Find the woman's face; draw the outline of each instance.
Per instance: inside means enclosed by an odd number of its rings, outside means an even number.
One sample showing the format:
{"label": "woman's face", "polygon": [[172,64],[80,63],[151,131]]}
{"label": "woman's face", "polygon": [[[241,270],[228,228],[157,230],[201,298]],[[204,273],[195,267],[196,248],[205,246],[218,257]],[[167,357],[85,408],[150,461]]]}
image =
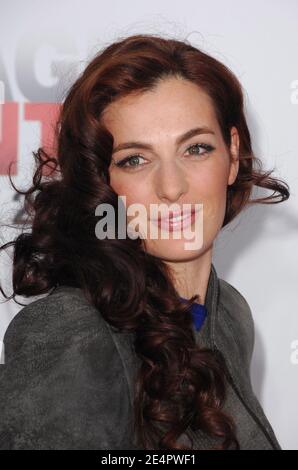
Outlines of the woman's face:
{"label": "woman's face", "polygon": [[[113,135],[114,141],[112,159],[109,169],[111,187],[120,196],[126,196],[126,210],[133,203],[142,204],[146,210],[146,218],[149,224],[152,217],[151,209],[154,204],[169,207],[174,204],[182,209],[185,203],[191,204],[191,208],[202,207],[201,217],[196,220],[202,222],[202,243],[198,249],[185,250],[185,242],[192,241],[182,235],[175,239],[173,231],[168,231],[168,237],[163,239],[159,228],[157,238],[151,238],[149,229],[144,241],[146,251],[164,260],[173,261],[186,261],[199,256],[210,249],[222,225],[225,213],[227,186],[235,181],[238,170],[238,158],[239,140],[236,128],[231,129],[231,145],[229,150],[224,143],[211,101],[208,95],[191,82],[180,78],[167,78],[159,83],[155,90],[127,96],[112,103],[104,110],[103,123]],[[196,133],[179,143],[179,138],[187,132],[196,128],[205,128],[201,132]],[[115,166],[128,157],[132,157],[122,166]],[[199,229],[196,221],[188,230]],[[127,143],[134,143],[126,148],[119,147]],[[128,221],[136,217],[137,213],[132,217],[128,217]]]}

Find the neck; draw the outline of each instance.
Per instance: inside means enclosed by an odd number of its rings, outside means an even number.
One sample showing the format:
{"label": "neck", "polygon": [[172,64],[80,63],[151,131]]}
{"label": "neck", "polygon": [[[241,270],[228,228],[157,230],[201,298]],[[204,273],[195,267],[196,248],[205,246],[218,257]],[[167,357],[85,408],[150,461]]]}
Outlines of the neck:
{"label": "neck", "polygon": [[186,261],[165,261],[170,267],[173,277],[174,286],[179,296],[188,299],[194,295],[199,295],[197,302],[201,304],[205,303],[208,284],[211,269],[212,257],[212,247],[197,258]]}

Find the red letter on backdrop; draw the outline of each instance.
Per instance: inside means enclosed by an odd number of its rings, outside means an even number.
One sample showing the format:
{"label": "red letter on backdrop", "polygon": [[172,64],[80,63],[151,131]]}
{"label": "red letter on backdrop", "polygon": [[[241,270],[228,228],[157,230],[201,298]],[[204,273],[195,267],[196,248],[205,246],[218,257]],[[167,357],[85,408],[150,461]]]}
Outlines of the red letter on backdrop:
{"label": "red letter on backdrop", "polygon": [[[58,115],[60,108],[60,103],[25,103],[24,116],[25,120],[39,121],[41,124],[41,145],[45,151],[49,152],[51,157],[53,152],[55,153],[55,147],[56,147],[54,131],[55,131],[55,125]],[[49,167],[47,172],[44,166],[43,174],[46,175],[51,172]]]}
{"label": "red letter on backdrop", "polygon": [[[8,175],[8,167],[10,163],[14,161],[17,163],[18,137],[18,110],[19,104],[15,102],[7,102],[1,105],[1,110],[0,108],[1,115],[1,119],[0,126],[1,124],[0,135],[0,175]],[[12,175],[16,175],[17,171],[16,165],[12,165],[10,171]]]}

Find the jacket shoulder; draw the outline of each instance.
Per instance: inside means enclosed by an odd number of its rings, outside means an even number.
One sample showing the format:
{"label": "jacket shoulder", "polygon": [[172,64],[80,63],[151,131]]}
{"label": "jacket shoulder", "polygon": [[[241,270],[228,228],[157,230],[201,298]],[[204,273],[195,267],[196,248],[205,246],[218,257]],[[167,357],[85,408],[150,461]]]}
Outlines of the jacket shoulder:
{"label": "jacket shoulder", "polygon": [[57,290],[41,299],[35,300],[21,309],[12,320],[4,334],[4,364],[0,364],[0,448],[5,449],[129,449],[131,445],[130,419],[131,413],[128,385],[121,357],[107,324],[95,307],[86,300],[81,289],[66,287]]}
{"label": "jacket shoulder", "polygon": [[230,331],[233,336],[233,338],[237,344],[242,358],[246,359],[248,369],[250,366],[254,347],[255,335],[254,321],[251,309],[247,301],[240,291],[224,279],[219,279],[220,301],[219,299],[220,305],[224,312],[224,318]]}
{"label": "jacket shoulder", "polygon": [[45,346],[51,341],[66,347],[67,341],[80,341],[84,335],[93,333],[99,335],[104,335],[112,341],[107,324],[96,308],[88,302],[80,288],[64,286],[45,296],[29,303],[18,311],[9,324],[5,332],[3,340],[5,349],[5,362],[8,362],[19,355],[23,356],[27,353],[30,353],[30,347],[40,345],[40,347]]}

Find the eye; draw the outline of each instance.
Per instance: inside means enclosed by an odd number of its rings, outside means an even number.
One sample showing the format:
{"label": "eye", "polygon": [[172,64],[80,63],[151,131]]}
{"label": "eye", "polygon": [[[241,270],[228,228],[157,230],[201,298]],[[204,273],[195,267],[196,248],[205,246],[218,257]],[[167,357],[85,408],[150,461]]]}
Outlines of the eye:
{"label": "eye", "polygon": [[[192,145],[187,148],[187,151],[191,151],[191,154],[201,156],[214,150],[214,147],[208,144],[202,143],[198,143]],[[205,151],[200,153],[198,152],[202,149],[206,150]]]}
{"label": "eye", "polygon": [[[113,162],[116,167],[128,169],[128,170],[143,166],[144,166],[144,164],[142,165],[138,164],[139,159],[145,159],[139,154],[136,154],[129,156],[122,159],[117,162]],[[208,144],[202,143],[198,143],[190,146],[185,150],[190,151],[191,151],[191,154],[201,156],[205,154],[209,153],[215,149],[216,148]],[[204,151],[200,152],[201,149],[204,149]]]}
{"label": "eye", "polygon": [[[121,168],[132,169],[138,166],[143,166],[141,165],[135,164],[141,157],[141,159],[144,157],[140,156],[142,155],[136,154],[128,157],[126,157],[119,161],[114,163],[115,165],[116,166]],[[129,165],[126,165],[128,162],[129,164]],[[132,163],[131,166],[130,163],[131,163]]]}

